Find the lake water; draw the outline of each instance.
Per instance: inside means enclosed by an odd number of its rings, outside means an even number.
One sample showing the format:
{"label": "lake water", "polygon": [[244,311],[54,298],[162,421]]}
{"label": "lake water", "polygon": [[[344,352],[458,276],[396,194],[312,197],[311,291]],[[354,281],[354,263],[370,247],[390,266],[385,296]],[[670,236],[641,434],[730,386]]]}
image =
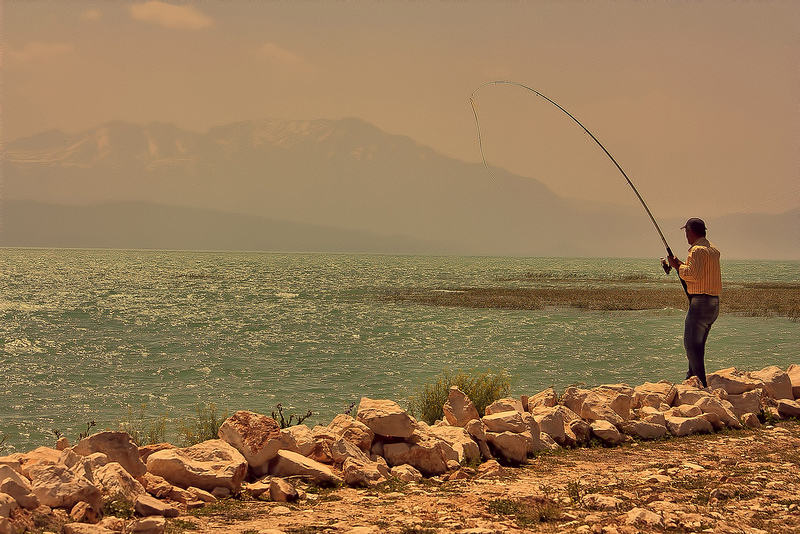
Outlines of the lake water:
{"label": "lake water", "polygon": [[[21,451],[54,443],[54,428],[74,442],[90,421],[97,421],[95,430],[113,428],[145,404],[147,417],[167,416],[170,427],[211,403],[227,414],[240,409],[270,414],[280,402],[288,413],[315,412],[306,424],[325,424],[363,396],[392,399],[404,406],[410,394],[445,370],[504,370],[511,378],[511,395],[532,394],[553,385],[558,391],[575,382],[591,386],[618,381],[633,385],[662,379],[682,381],[686,367],[682,341],[683,310],[671,309],[630,312],[602,312],[567,309],[528,311],[446,308],[383,301],[380,297],[392,289],[520,286],[529,272],[569,278],[580,284],[585,277],[665,277],[657,260],[466,257],[139,251],[0,249],[0,439],[5,436],[7,450]],[[800,324],[787,319],[722,315],[714,326],[707,347],[707,371],[734,366],[749,370],[800,363]],[[800,262],[724,261],[723,281],[800,282]],[[682,292],[675,277],[665,280]]]}

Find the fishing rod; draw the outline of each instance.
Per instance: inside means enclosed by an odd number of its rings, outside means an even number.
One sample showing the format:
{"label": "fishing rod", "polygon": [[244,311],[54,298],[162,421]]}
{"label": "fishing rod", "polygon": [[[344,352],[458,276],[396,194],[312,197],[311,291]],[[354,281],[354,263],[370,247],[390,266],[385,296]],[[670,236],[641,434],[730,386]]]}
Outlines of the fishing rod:
{"label": "fishing rod", "polygon": [[[610,159],[623,176],[644,208],[651,221],[659,235],[669,257],[675,257],[664,235],[646,203],[633,183],[617,161],[597,138],[575,117],[568,111],[560,105],[545,95],[528,86],[516,82],[503,80],[497,80],[482,84],[471,93],[470,97],[470,101],[476,121],[480,151],[484,165],[489,173],[494,176],[488,166],[485,156],[483,148],[476,104],[474,98],[475,93],[482,88],[489,85],[498,85],[503,84],[516,86],[532,92],[555,106],[567,115],[585,131],[597,144]],[[661,263],[664,270],[668,275],[671,271],[671,267],[665,259],[662,259]],[[685,281],[679,275],[679,279],[688,297],[688,292]]]}

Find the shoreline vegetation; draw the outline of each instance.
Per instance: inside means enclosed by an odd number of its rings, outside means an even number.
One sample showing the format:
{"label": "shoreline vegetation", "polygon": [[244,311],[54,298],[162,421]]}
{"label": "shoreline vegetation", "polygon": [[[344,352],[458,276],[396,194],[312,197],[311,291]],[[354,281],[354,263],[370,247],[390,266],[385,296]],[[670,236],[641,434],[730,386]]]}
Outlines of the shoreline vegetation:
{"label": "shoreline vegetation", "polygon": [[[633,311],[666,309],[687,309],[687,297],[673,275],[669,284],[643,275],[633,275],[605,278],[555,275],[551,273],[528,273],[522,277],[514,279],[508,278],[495,280],[495,285],[487,287],[407,288],[387,290],[380,298],[385,302],[408,303],[435,306],[521,310],[540,310],[552,307],[567,307],[596,311]],[[800,320],[800,283],[776,283],[745,282],[724,285],[720,303],[720,313],[754,317],[786,317],[795,322]]]}

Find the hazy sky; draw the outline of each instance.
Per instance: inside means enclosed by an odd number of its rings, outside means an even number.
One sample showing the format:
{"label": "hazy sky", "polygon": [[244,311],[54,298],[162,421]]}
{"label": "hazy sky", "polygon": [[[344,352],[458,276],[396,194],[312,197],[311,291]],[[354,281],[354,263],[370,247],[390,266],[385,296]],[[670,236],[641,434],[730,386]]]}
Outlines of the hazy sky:
{"label": "hazy sky", "polygon": [[[733,212],[781,212],[800,205],[800,1],[555,1],[339,2],[228,0],[162,3],[158,2],[5,0],[2,4],[2,122],[4,142],[56,127],[72,134],[117,118],[138,123],[165,121],[200,133],[214,125],[259,118],[305,119],[359,117],[391,133],[406,135],[453,158],[480,162],[470,93],[483,83],[501,78],[529,85],[558,102],[590,129],[622,165],[658,218],[700,216],[709,219]],[[532,93],[510,86],[488,86],[475,93],[489,163],[540,180],[557,193],[582,199],[637,204],[635,198],[612,163],[569,117]]]}

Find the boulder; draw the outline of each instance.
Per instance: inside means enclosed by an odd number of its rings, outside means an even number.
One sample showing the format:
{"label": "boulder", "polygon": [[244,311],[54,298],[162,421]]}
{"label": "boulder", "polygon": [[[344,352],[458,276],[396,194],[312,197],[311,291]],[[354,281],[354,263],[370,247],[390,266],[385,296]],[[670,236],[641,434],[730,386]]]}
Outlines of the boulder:
{"label": "boulder", "polygon": [[580,412],[576,412],[584,419],[589,421],[604,420],[616,425],[631,418],[631,408],[633,400],[632,396],[633,392],[632,388],[627,387],[618,389],[610,386],[601,386],[590,391],[580,408]]}
{"label": "boulder", "polygon": [[146,492],[157,498],[165,498],[169,496],[173,488],[173,486],[162,477],[150,473],[146,473],[137,479],[145,489]]}
{"label": "boulder", "polygon": [[144,494],[137,497],[134,504],[134,509],[137,514],[146,517],[151,516],[176,517],[180,514],[180,510],[164,502],[149,495]]}
{"label": "boulder", "polygon": [[211,493],[196,487],[190,487],[185,491],[188,491],[192,497],[194,501],[199,501],[205,503],[213,503],[219,500]]}
{"label": "boulder", "polygon": [[20,465],[20,472],[29,479],[31,479],[30,470],[36,466],[45,465],[53,465],[61,463],[61,456],[62,452],[52,448],[46,447],[39,447],[31,451],[23,454],[15,455]]}
{"label": "boulder", "polygon": [[729,401],[725,401],[713,396],[700,398],[694,405],[701,409],[703,413],[711,413],[717,415],[725,426],[736,429],[740,429],[741,425],[733,410],[733,406]]}
{"label": "boulder", "polygon": [[295,487],[281,477],[274,477],[270,480],[269,487],[269,492],[270,500],[277,502],[293,502],[299,499],[299,494]]}
{"label": "boulder", "polygon": [[408,464],[414,467],[426,476],[436,476],[447,472],[447,458],[444,450],[437,440],[419,436],[414,443],[401,442],[397,443],[388,443],[383,446],[384,457],[389,466]]}
{"label": "boulder", "polygon": [[452,386],[449,391],[448,398],[443,407],[444,418],[450,425],[458,427],[463,427],[471,420],[479,419],[480,415],[469,397],[456,386]]}
{"label": "boulder", "polygon": [[626,434],[643,440],[659,439],[667,434],[666,424],[659,424],[641,420],[630,420],[622,423],[620,430]]}
{"label": "boulder", "polygon": [[476,479],[499,478],[507,476],[507,471],[495,460],[488,460],[478,467]]}
{"label": "boulder", "polygon": [[100,452],[93,453],[87,456],[81,456],[75,453],[70,449],[65,449],[62,453],[61,462],[68,466],[72,471],[85,477],[94,483],[94,471],[110,462],[108,456]]}
{"label": "boulder", "polygon": [[550,408],[546,407],[534,407],[531,413],[539,427],[539,431],[548,434],[559,444],[563,443],[566,437],[565,432],[565,428],[563,414],[555,407]]}
{"label": "boulder", "polygon": [[296,452],[304,456],[310,456],[314,450],[315,446],[314,436],[312,430],[307,426],[302,424],[292,426],[281,430],[281,438],[282,448]]}
{"label": "boulder", "polygon": [[640,526],[651,528],[664,528],[664,520],[661,515],[646,509],[637,507],[629,511],[625,516],[625,523],[629,525]]}
{"label": "boulder", "polygon": [[664,412],[654,408],[647,406],[643,406],[638,412],[639,418],[643,421],[657,425],[666,426],[666,421]]}
{"label": "boulder", "polygon": [[390,473],[393,476],[404,482],[412,482],[416,483],[421,481],[423,477],[422,473],[411,465],[403,464],[391,468]]}
{"label": "boulder", "polygon": [[713,396],[710,390],[704,389],[699,389],[691,385],[679,384],[676,387],[676,394],[673,402],[673,406],[690,405],[694,405],[701,399]]}
{"label": "boulder", "polygon": [[481,455],[479,446],[466,429],[456,426],[435,426],[427,429],[432,435],[446,443],[456,456],[448,458],[456,460],[458,463],[480,460]]}
{"label": "boulder", "polygon": [[368,426],[361,422],[346,414],[339,414],[329,423],[328,428],[332,434],[351,442],[363,451],[369,451],[374,437],[374,433]]}
{"label": "boulder", "polygon": [[12,496],[19,506],[29,510],[34,509],[39,506],[38,498],[33,494],[30,480],[8,465],[0,465],[0,493],[4,493]]}
{"label": "boulder", "polygon": [[64,508],[70,510],[79,502],[86,502],[95,510],[100,510],[102,505],[102,492],[87,479],[72,472],[65,465],[41,464],[30,468],[31,488],[41,504],[56,508]]}
{"label": "boulder", "polygon": [[671,416],[688,418],[695,417],[702,415],[702,410],[698,406],[692,405],[680,405],[672,408],[665,413],[666,416]]}
{"label": "boulder", "polygon": [[606,445],[614,446],[619,445],[625,442],[625,438],[611,422],[599,419],[591,422],[591,433]]}
{"label": "boulder", "polygon": [[344,438],[340,438],[330,445],[330,453],[334,464],[341,465],[348,459],[353,459],[362,463],[369,463],[370,459],[365,452],[350,441]]}
{"label": "boulder", "polygon": [[733,413],[736,417],[741,419],[746,414],[757,414],[761,411],[762,393],[762,388],[752,390],[739,394],[727,394],[726,399],[731,404]]}
{"label": "boulder", "polygon": [[98,452],[105,454],[109,460],[120,464],[134,478],[142,475],[148,470],[140,457],[138,448],[127,432],[106,431],[94,434],[83,439],[70,449],[75,453],[85,457]]}
{"label": "boulder", "polygon": [[117,462],[111,462],[99,468],[94,473],[94,483],[98,486],[105,497],[114,500],[122,500],[133,505],[137,497],[146,493],[144,487],[139,481],[135,479]]}
{"label": "boulder", "polygon": [[502,411],[494,412],[483,417],[482,421],[489,432],[501,433],[507,431],[511,432],[520,433],[530,429],[528,425],[523,419],[521,411]]}
{"label": "boulder", "polygon": [[521,464],[526,462],[529,449],[531,447],[530,438],[520,433],[506,431],[504,432],[487,432],[487,441],[497,453],[497,455],[513,463]]}
{"label": "boulder", "polygon": [[223,422],[218,432],[220,439],[232,446],[244,457],[254,474],[257,476],[266,475],[268,464],[282,447],[280,426],[275,420],[262,414],[242,410],[236,412]]}
{"label": "boulder", "polygon": [[484,460],[492,459],[492,454],[488,445],[485,426],[481,420],[471,420],[464,428],[478,445],[481,456]]}
{"label": "boulder", "polygon": [[270,474],[277,477],[285,477],[298,476],[312,481],[321,485],[325,484],[336,485],[342,483],[342,479],[333,473],[329,467],[321,463],[292,451],[280,450],[274,459],[270,462],[269,469]]}
{"label": "boulder", "polygon": [[740,417],[742,424],[745,428],[761,428],[761,423],[759,418],[756,413],[745,413]]}
{"label": "boulder", "polygon": [[382,466],[378,463],[369,461],[364,462],[351,458],[347,458],[344,463],[342,470],[345,483],[350,486],[354,486],[363,487],[375,485],[385,480],[389,472],[388,468]]}
{"label": "boulder", "polygon": [[362,397],[359,406],[356,419],[364,424],[376,434],[389,437],[409,438],[415,430],[414,420],[396,402],[389,400],[376,400]]}
{"label": "boulder", "polygon": [[793,395],[795,399],[800,399],[800,365],[795,364],[791,364],[787,370],[787,374],[789,377],[792,385],[792,389]]}
{"label": "boulder", "polygon": [[673,436],[686,436],[701,433],[710,433],[714,430],[712,424],[701,416],[689,417],[680,417],[667,414],[666,418],[667,428]]}
{"label": "boulder", "polygon": [[136,520],[125,529],[126,534],[164,534],[166,527],[166,519],[162,516],[152,516]]}
{"label": "boulder", "polygon": [[[312,430],[312,448],[310,453],[303,455],[322,463],[331,464],[334,462],[330,448],[334,441],[340,437],[327,426],[317,425]],[[374,443],[378,440],[373,440]]]}
{"label": "boulder", "polygon": [[[784,418],[800,418],[800,403],[793,400],[781,399],[777,401],[777,410],[780,416]],[[2,491],[2,487],[0,487],[0,491]]]}
{"label": "boulder", "polygon": [[645,406],[649,406],[655,408],[660,408],[661,404],[672,405],[677,392],[675,385],[667,381],[660,381],[656,383],[647,382],[634,388],[633,397],[633,408],[641,408]]}
{"label": "boulder", "polygon": [[239,451],[223,440],[211,440],[186,448],[164,449],[148,456],[147,468],[150,473],[160,476],[170,483],[185,489],[192,486],[211,491],[218,487],[223,487],[234,493],[239,491],[243,480],[247,473],[248,464]]}
{"label": "boulder", "polygon": [[177,448],[176,446],[166,442],[162,442],[160,443],[147,445],[139,447],[139,454],[142,461],[146,464],[149,455],[155,452],[166,449],[172,449]]}
{"label": "boulder", "polygon": [[793,387],[791,379],[787,372],[776,366],[771,366],[758,371],[754,371],[749,374],[753,379],[760,380],[764,383],[764,392],[769,397],[776,400],[783,399],[794,400]]}
{"label": "boulder", "polygon": [[515,411],[520,412],[524,411],[521,400],[513,398],[503,398],[494,401],[494,402],[485,408],[485,415],[489,415],[507,411]]}
{"label": "boulder", "polygon": [[69,516],[74,522],[83,523],[94,524],[98,523],[101,510],[93,509],[88,503],[81,501],[76,504],[71,510]]}
{"label": "boulder", "polygon": [[715,389],[720,388],[726,391],[730,395],[737,395],[763,387],[763,381],[752,378],[748,373],[732,367],[707,374],[707,383],[710,389]]}
{"label": "boulder", "polygon": [[552,408],[558,404],[558,396],[553,388],[551,387],[545,390],[527,398],[523,405],[524,410],[532,412],[535,408],[540,407]]}
{"label": "boulder", "polygon": [[[591,424],[580,418],[570,420],[568,429],[571,438],[575,441],[573,446],[581,446],[586,444],[590,441],[591,435]],[[540,448],[535,450],[543,450],[544,446],[540,443]],[[565,430],[565,436],[566,434],[566,428]]]}
{"label": "boulder", "polygon": [[19,506],[15,499],[10,495],[0,492],[0,518],[9,518],[12,512],[16,510]]}
{"label": "boulder", "polygon": [[561,399],[561,404],[567,407],[575,413],[580,414],[581,412],[581,408],[586,398],[589,394],[590,390],[583,389],[572,386],[569,386],[564,392]]}
{"label": "boulder", "polygon": [[35,510],[40,504],[38,499],[32,492],[30,484],[28,480],[23,478],[21,482],[18,479],[10,477],[3,478],[0,474],[0,492],[12,496],[19,506],[28,510]]}

